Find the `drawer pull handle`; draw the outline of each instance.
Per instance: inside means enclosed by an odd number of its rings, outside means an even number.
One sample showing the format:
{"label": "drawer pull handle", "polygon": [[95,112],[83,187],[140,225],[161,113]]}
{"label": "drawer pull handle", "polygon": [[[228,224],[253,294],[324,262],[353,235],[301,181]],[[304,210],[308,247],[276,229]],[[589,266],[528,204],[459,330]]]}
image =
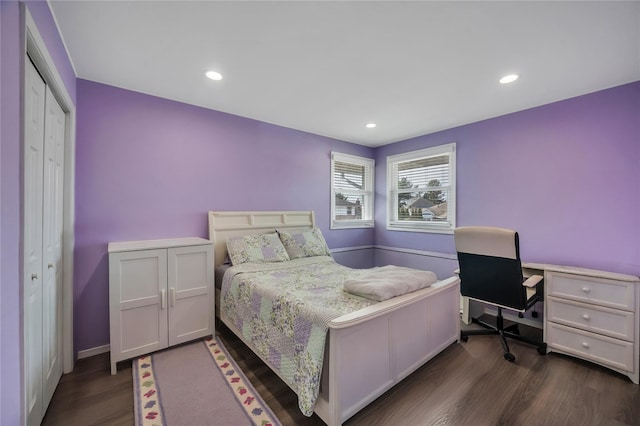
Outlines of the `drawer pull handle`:
{"label": "drawer pull handle", "polygon": [[589,349],[590,346],[589,343],[585,342],[583,342],[582,345],[583,348],[588,349]]}
{"label": "drawer pull handle", "polygon": [[161,301],[160,306],[161,304],[161,310],[164,310],[166,307],[166,291],[161,289],[160,294]]}
{"label": "drawer pull handle", "polygon": [[582,317],[584,320],[588,321],[590,320],[590,316],[587,314],[583,314]]}
{"label": "drawer pull handle", "polygon": [[582,290],[585,293],[590,293],[590,288],[588,287],[583,287]]}

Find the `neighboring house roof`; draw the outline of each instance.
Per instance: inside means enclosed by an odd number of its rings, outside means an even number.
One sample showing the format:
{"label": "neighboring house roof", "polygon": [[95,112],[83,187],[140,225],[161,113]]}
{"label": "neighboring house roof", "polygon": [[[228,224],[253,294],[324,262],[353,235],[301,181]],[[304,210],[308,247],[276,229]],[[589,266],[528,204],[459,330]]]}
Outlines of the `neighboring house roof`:
{"label": "neighboring house roof", "polygon": [[335,201],[335,205],[338,206],[358,206],[361,204],[357,203],[351,202],[350,201],[338,198]]}
{"label": "neighboring house roof", "polygon": [[429,209],[435,205],[429,200],[421,197],[416,199],[412,203],[408,203],[411,209],[412,208],[429,208]]}
{"label": "neighboring house roof", "polygon": [[447,203],[445,202],[428,208],[433,213],[436,218],[446,218],[447,216]]}

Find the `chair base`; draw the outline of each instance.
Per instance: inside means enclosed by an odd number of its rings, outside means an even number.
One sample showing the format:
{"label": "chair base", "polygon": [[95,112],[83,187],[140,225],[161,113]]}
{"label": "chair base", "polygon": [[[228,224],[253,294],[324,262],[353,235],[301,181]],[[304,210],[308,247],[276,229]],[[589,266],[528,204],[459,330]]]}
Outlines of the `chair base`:
{"label": "chair base", "polygon": [[499,335],[501,344],[504,352],[504,357],[507,361],[514,362],[516,357],[511,353],[506,339],[509,338],[530,344],[536,346],[539,354],[545,355],[547,351],[547,347],[546,343],[525,337],[520,335],[517,323],[504,327],[504,319],[502,315],[502,308],[498,308],[498,313],[495,326],[478,319],[472,317],[472,322],[485,328],[485,330],[475,330],[461,331],[460,336],[460,340],[464,342],[468,341],[468,336],[475,335]]}

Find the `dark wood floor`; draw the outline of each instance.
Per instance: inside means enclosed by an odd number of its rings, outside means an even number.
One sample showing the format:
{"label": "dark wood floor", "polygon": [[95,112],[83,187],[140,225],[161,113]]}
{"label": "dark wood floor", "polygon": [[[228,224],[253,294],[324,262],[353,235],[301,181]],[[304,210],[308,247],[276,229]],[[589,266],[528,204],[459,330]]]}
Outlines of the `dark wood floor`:
{"label": "dark wood floor", "polygon": [[[518,342],[510,342],[511,350],[517,357],[515,364],[504,361],[498,339],[493,336],[471,336],[468,342],[454,344],[348,421],[346,425],[546,425],[640,425],[640,386],[635,385],[626,377],[586,362],[555,354],[540,356],[535,348]],[[73,373],[63,376],[42,425],[134,425],[131,361],[118,363],[118,375],[110,376],[108,353],[78,361]],[[316,415],[306,418],[298,411],[296,396],[255,355],[224,327],[219,327],[219,337],[265,401],[285,425],[324,425]]]}

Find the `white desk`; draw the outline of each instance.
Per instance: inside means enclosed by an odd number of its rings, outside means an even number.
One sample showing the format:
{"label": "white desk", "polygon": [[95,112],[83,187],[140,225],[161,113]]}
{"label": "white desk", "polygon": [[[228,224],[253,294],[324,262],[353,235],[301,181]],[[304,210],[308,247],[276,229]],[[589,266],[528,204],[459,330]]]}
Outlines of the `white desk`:
{"label": "white desk", "polygon": [[[628,275],[575,267],[535,263],[523,263],[523,274],[527,276],[535,274],[544,276],[544,314],[542,322],[545,342],[549,352],[555,352],[573,356],[599,364],[626,375],[636,384],[639,384],[640,354],[639,346],[640,320],[640,278]],[[471,318],[483,313],[483,307],[475,304],[470,304],[467,298],[462,299],[462,320],[468,324]],[[519,320],[530,325],[533,320]]]}

